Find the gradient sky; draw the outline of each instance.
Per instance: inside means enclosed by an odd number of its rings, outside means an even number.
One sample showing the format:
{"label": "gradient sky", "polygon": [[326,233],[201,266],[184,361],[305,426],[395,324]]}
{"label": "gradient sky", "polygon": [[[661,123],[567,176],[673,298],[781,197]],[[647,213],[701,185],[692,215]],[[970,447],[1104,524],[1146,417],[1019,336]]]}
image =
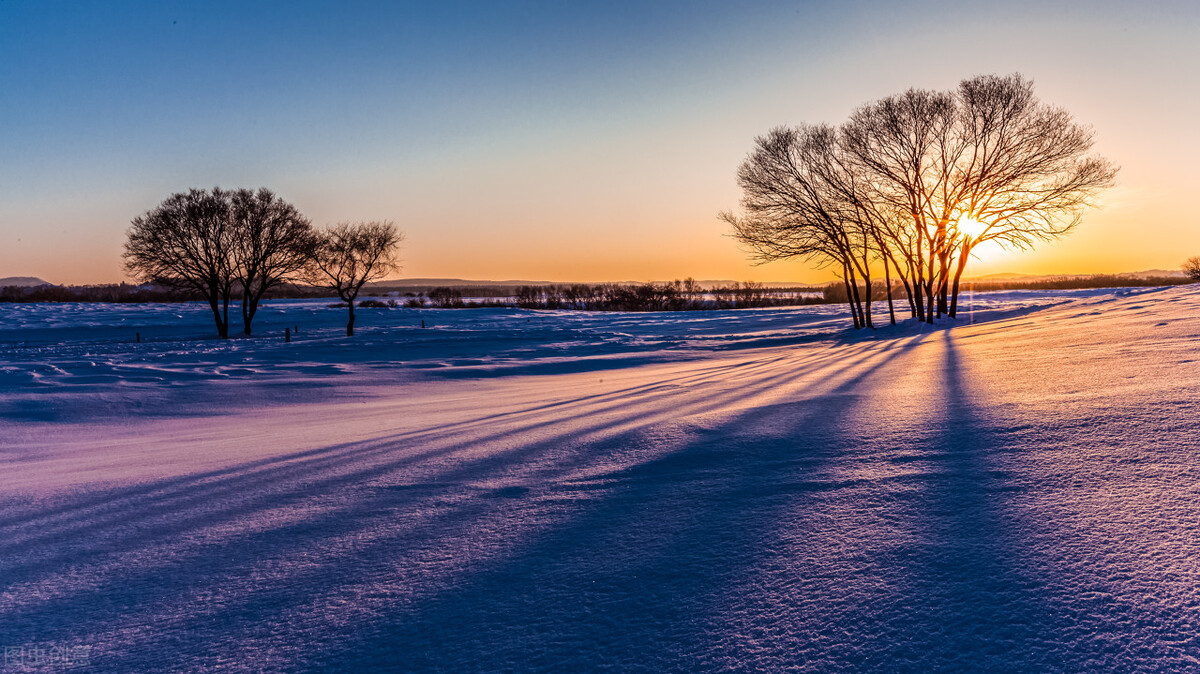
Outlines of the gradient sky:
{"label": "gradient sky", "polygon": [[792,261],[752,267],[715,214],[738,204],[734,172],[758,135],[779,124],[842,121],[858,104],[911,87],[948,88],[972,74],[1021,72],[1035,81],[1039,96],[1096,127],[1098,151],[1123,167],[1116,187],[1071,237],[1028,254],[984,249],[969,272],[1081,273],[1173,268],[1200,251],[1200,223],[1192,195],[1200,186],[1200,3],[1189,2],[591,2],[75,2],[0,0],[0,276],[35,275],[60,284],[122,281],[120,251],[130,219],[188,186],[270,187],[319,224],[341,220],[392,219],[407,233],[402,276],[595,281],[679,278],[825,281],[833,276]]}

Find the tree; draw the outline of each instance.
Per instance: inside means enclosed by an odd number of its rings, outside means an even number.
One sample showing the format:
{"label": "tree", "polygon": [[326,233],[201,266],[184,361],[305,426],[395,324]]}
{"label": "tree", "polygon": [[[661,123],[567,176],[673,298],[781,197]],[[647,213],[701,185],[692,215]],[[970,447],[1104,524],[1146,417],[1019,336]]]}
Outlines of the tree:
{"label": "tree", "polygon": [[233,222],[235,267],[242,294],[241,308],[245,335],[252,335],[251,326],[260,301],[267,291],[283,283],[305,268],[310,260],[314,237],[311,223],[295,207],[279,198],[269,190],[261,188],[256,191],[240,189],[230,193],[230,212]]}
{"label": "tree", "polygon": [[339,223],[317,233],[310,255],[309,276],[313,283],[331,288],[349,307],[347,336],[354,336],[355,302],[362,287],[368,282],[381,279],[399,267],[395,255],[403,236],[389,220],[353,223]]}
{"label": "tree", "polygon": [[[847,169],[836,129],[828,126],[804,126],[796,128],[780,127],[757,139],[755,148],[739,168],[738,183],[743,190],[742,208],[747,215],[741,216],[726,212],[719,215],[734,228],[735,236],[759,262],[799,257],[821,266],[835,266],[845,285],[847,301],[855,328],[873,326],[870,309],[871,261],[874,256],[873,237],[879,215],[863,197],[854,175]],[[865,292],[860,293],[859,277],[865,281]]]}
{"label": "tree", "polygon": [[133,219],[123,254],[126,270],[141,281],[162,283],[193,290],[208,300],[220,338],[227,338],[229,330],[228,307],[235,277],[232,252],[236,239],[231,217],[228,193],[217,187],[210,191],[194,189],[171,195],[155,208]]}
{"label": "tree", "polygon": [[[738,173],[746,216],[721,215],[760,261],[798,256],[840,268],[855,326],[872,326],[870,307],[872,266],[882,265],[891,307],[891,269],[895,270],[906,291],[912,316],[931,323],[935,316],[956,316],[960,278],[975,247],[986,240],[1024,249],[1071,232],[1098,192],[1112,185],[1118,169],[1103,158],[1089,155],[1095,138],[1091,129],[1076,123],[1068,112],[1037,101],[1030,81],[1016,74],[1004,77],[989,75],[964,80],[954,92],[912,90],[861,106],[841,127],[781,128],[759,139]],[[865,281],[865,292],[859,296],[859,277]]]}
{"label": "tree", "polygon": [[1194,281],[1200,281],[1200,256],[1194,256],[1187,260],[1182,267],[1187,276]]}
{"label": "tree", "polygon": [[949,315],[955,316],[959,281],[972,248],[984,241],[995,241],[1004,246],[1031,250],[1036,243],[1054,240],[1070,232],[1079,222],[1084,208],[1094,205],[1094,195],[1113,184],[1118,168],[1103,158],[1088,155],[1094,143],[1094,131],[1075,122],[1067,111],[1040,102],[1033,93],[1033,83],[1018,74],[1006,76],[980,76],[962,82],[956,95],[958,114],[956,128],[964,154],[954,165],[949,208],[957,224],[965,220],[979,223],[973,233],[961,232],[947,244],[952,251],[956,242],[960,244]]}
{"label": "tree", "polygon": [[842,127],[843,146],[851,157],[864,182],[871,186],[871,200],[897,220],[895,225],[907,231],[904,240],[908,247],[898,249],[904,255],[912,287],[914,308],[918,318],[932,320],[937,264],[943,253],[949,219],[940,212],[938,194],[944,194],[949,178],[948,172],[956,154],[953,144],[954,98],[948,93],[910,89],[902,94],[890,96],[859,108]]}

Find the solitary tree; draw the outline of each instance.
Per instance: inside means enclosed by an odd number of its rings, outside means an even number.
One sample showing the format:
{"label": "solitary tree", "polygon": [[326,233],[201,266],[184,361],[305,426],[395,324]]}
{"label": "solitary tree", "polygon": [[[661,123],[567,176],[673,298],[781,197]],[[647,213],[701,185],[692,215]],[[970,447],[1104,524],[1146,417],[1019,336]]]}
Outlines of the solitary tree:
{"label": "solitary tree", "polygon": [[310,222],[295,207],[279,198],[269,190],[261,188],[257,191],[240,189],[230,193],[231,209],[235,238],[234,252],[237,278],[242,290],[241,308],[245,335],[251,335],[251,326],[260,301],[267,291],[283,283],[305,268],[311,258],[314,235]]}
{"label": "solitary tree", "polygon": [[313,283],[332,288],[349,307],[347,335],[354,336],[355,301],[363,286],[368,282],[382,278],[397,268],[396,250],[404,237],[389,220],[353,223],[338,223],[318,232],[311,252],[309,274]]}
{"label": "solitary tree", "polygon": [[237,239],[232,223],[228,193],[217,187],[210,191],[194,189],[171,195],[158,206],[132,221],[124,251],[125,267],[130,274],[142,281],[168,284],[193,290],[208,300],[220,338],[227,338],[229,331],[228,307],[236,276],[232,251]]}

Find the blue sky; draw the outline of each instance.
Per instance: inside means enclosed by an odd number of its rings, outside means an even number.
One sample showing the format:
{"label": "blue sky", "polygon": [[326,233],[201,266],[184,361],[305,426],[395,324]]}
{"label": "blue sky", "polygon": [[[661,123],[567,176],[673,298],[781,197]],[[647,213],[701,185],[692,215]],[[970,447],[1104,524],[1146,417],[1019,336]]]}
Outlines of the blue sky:
{"label": "blue sky", "polygon": [[347,219],[394,219],[408,235],[403,275],[566,280],[697,278],[824,279],[827,275],[791,262],[751,268],[714,214],[737,203],[733,173],[756,135],[777,124],[841,120],[860,103],[913,86],[943,88],[980,72],[1022,72],[1037,82],[1039,94],[1096,127],[1101,152],[1123,166],[1121,185],[1071,239],[1033,254],[982,253],[977,270],[1082,272],[1176,266],[1181,253],[1200,254],[1200,236],[1188,193],[1200,178],[1192,164],[1199,144],[1191,119],[1198,104],[1200,11],[1188,3],[1156,3],[1150,9],[1122,3],[781,2],[710,3],[401,3],[67,2],[0,0],[0,276],[29,274],[71,283],[121,280],[120,249],[129,220],[171,193],[192,186],[270,186],[320,224]]}

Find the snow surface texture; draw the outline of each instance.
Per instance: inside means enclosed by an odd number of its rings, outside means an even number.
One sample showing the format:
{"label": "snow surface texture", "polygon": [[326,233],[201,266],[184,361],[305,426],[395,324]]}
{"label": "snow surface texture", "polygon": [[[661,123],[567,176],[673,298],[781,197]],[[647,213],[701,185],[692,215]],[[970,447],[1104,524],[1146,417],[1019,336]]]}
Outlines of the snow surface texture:
{"label": "snow surface texture", "polygon": [[[628,670],[1176,670],[1200,668],[1200,291],[1175,289],[983,294],[953,330],[907,325],[852,335],[838,307],[657,314],[596,314],[494,310],[361,310],[358,337],[338,336],[345,313],[319,302],[277,302],[261,310],[255,339],[216,340],[204,306],[6,305],[0,311],[0,645],[90,647],[90,671],[205,670],[589,670],[609,665]],[[280,333],[295,324],[301,333],[288,345]]]}

